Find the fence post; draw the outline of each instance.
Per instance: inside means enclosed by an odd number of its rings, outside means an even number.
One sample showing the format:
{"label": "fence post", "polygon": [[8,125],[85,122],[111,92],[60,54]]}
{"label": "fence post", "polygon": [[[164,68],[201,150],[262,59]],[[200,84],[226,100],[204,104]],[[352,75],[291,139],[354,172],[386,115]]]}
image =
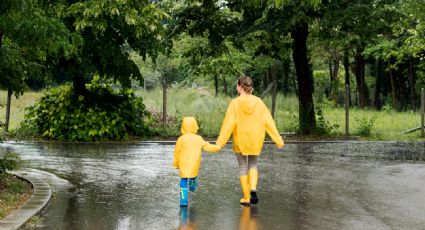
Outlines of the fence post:
{"label": "fence post", "polygon": [[345,104],[345,132],[346,136],[349,136],[349,110],[350,100],[349,102],[350,96],[350,91],[349,86],[350,85],[346,84]]}
{"label": "fence post", "polygon": [[421,90],[421,136],[424,137],[425,137],[425,129],[424,125],[425,103],[425,91],[423,87]]}

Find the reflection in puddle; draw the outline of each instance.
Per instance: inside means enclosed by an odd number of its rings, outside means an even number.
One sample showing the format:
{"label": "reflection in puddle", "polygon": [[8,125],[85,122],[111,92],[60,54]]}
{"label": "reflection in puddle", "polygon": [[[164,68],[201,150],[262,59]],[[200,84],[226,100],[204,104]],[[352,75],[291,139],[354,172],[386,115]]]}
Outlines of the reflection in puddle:
{"label": "reflection in puddle", "polygon": [[241,206],[241,212],[239,224],[239,230],[256,230],[258,229],[257,222],[258,207],[256,206],[250,206],[252,207],[246,206]]}
{"label": "reflection in puddle", "polygon": [[296,150],[296,162],[294,170],[293,198],[295,202],[294,219],[294,224],[296,229],[302,230],[307,229],[308,223],[308,208],[310,200],[311,187],[310,183],[311,177],[309,170],[310,167],[313,162],[312,152],[311,145],[297,145]]}
{"label": "reflection in puddle", "polygon": [[180,210],[179,214],[180,218],[180,223],[178,229],[181,230],[193,230],[198,229],[198,227],[195,221],[196,212],[194,208],[193,207],[189,207],[185,206],[187,207],[181,207]]}

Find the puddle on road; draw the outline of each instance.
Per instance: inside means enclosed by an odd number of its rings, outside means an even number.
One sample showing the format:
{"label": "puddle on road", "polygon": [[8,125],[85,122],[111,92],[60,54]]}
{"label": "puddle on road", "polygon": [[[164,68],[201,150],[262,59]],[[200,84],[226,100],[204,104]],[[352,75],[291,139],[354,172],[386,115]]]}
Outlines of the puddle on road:
{"label": "puddle on road", "polygon": [[424,196],[425,192],[425,143],[377,142],[361,142],[306,144],[287,144],[283,150],[276,150],[273,145],[266,145],[259,161],[260,182],[258,187],[260,203],[256,206],[248,208],[239,206],[238,202],[241,196],[236,160],[229,146],[219,154],[204,154],[199,177],[199,190],[191,195],[189,208],[181,210],[178,204],[178,172],[172,168],[173,146],[153,144],[61,144],[45,143],[41,144],[8,142],[0,145],[0,151],[16,151],[24,161],[24,166],[50,172],[70,182],[73,186],[63,186],[53,183],[56,191],[55,198],[43,216],[43,220],[38,229],[256,229],[423,229],[425,222]]}

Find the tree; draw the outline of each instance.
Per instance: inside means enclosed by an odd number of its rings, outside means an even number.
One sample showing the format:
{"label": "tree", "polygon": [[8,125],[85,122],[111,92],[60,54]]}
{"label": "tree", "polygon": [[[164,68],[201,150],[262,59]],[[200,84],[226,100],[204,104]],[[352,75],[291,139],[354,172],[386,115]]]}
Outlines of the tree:
{"label": "tree", "polygon": [[122,86],[128,88],[131,84],[131,78],[142,83],[143,79],[136,65],[130,58],[128,51],[133,50],[145,60],[148,57],[155,59],[159,52],[165,51],[168,41],[164,36],[167,15],[158,7],[156,3],[148,0],[133,0],[111,1],[96,0],[90,1],[77,1],[70,0],[61,2],[61,19],[67,26],[70,31],[77,33],[82,38],[83,42],[78,51],[78,55],[70,58],[62,58],[58,68],[62,68],[66,74],[73,80],[74,92],[76,96],[80,95],[87,96],[85,86],[85,78],[91,76],[97,72],[101,78],[109,78],[120,82]]}
{"label": "tree", "polygon": [[[223,42],[227,37],[244,37],[248,34],[264,31],[269,32],[273,37],[283,37],[291,36],[293,43],[292,45],[293,55],[298,81],[300,132],[304,134],[309,134],[314,132],[316,124],[314,110],[314,104],[312,95],[313,91],[313,82],[311,68],[309,64],[308,57],[307,41],[309,22],[316,17],[316,7],[321,2],[316,0],[304,1],[303,5],[295,1],[220,1],[206,0],[196,4],[188,4],[179,14],[176,31],[188,31],[189,35],[196,34],[201,35],[206,34],[212,47],[217,52],[226,52]],[[224,17],[230,8],[232,17]]]}
{"label": "tree", "polygon": [[273,0],[271,1],[253,1],[250,3],[239,5],[244,7],[244,19],[249,19],[244,23],[254,25],[248,30],[265,30],[271,33],[278,33],[285,38],[289,33],[292,40],[292,56],[296,72],[298,85],[299,111],[299,131],[303,134],[310,134],[314,132],[316,127],[316,122],[314,109],[313,92],[314,91],[313,84],[312,70],[309,62],[307,40],[309,33],[309,25],[311,21],[318,17],[320,2],[315,0],[305,1],[301,4],[297,1],[285,1]]}
{"label": "tree", "polygon": [[399,19],[400,15],[394,5],[396,1],[372,1],[366,0],[350,2],[351,1],[330,1],[324,11],[324,15],[319,22],[318,30],[317,34],[322,41],[329,44],[333,44],[340,52],[344,50],[346,72],[348,72],[348,64],[347,57],[350,53],[354,58],[354,72],[356,77],[357,89],[359,96],[359,106],[364,107],[370,105],[369,89],[365,79],[365,68],[367,60],[365,60],[365,51],[371,46],[377,45],[382,41],[388,41],[388,35],[392,30],[391,25]]}
{"label": "tree", "polygon": [[23,0],[4,0],[0,8],[0,74],[2,77],[0,80],[0,89],[8,91],[7,101],[5,130],[8,130],[10,114],[11,97],[14,92],[17,97],[23,93],[26,85],[26,80],[33,78],[40,78],[50,71],[46,62],[48,56],[56,56],[60,51],[70,53],[72,53],[71,45],[69,41],[70,34],[62,23],[55,18],[48,15],[40,6],[37,1]]}
{"label": "tree", "polygon": [[375,95],[375,106],[379,109],[382,104],[381,94],[385,97],[390,91],[391,95],[392,107],[398,109],[415,108],[418,104],[416,99],[417,97],[416,82],[417,78],[416,74],[424,48],[421,42],[417,43],[420,33],[416,33],[416,29],[421,24],[420,15],[415,14],[416,9],[421,9],[425,4],[407,1],[400,2],[398,1],[387,1],[385,5],[380,5],[374,12],[375,18],[379,18],[380,22],[376,24],[377,33],[366,47],[363,53],[366,58],[377,60],[373,63],[376,67],[372,69],[376,76]]}

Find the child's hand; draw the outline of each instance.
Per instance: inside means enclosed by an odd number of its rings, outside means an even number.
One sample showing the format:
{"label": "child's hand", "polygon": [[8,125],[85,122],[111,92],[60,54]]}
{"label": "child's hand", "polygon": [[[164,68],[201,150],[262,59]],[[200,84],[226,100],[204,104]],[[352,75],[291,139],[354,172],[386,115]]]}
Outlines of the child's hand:
{"label": "child's hand", "polygon": [[215,144],[211,144],[207,142],[206,143],[203,147],[204,150],[210,152],[217,152],[221,151],[221,146]]}

